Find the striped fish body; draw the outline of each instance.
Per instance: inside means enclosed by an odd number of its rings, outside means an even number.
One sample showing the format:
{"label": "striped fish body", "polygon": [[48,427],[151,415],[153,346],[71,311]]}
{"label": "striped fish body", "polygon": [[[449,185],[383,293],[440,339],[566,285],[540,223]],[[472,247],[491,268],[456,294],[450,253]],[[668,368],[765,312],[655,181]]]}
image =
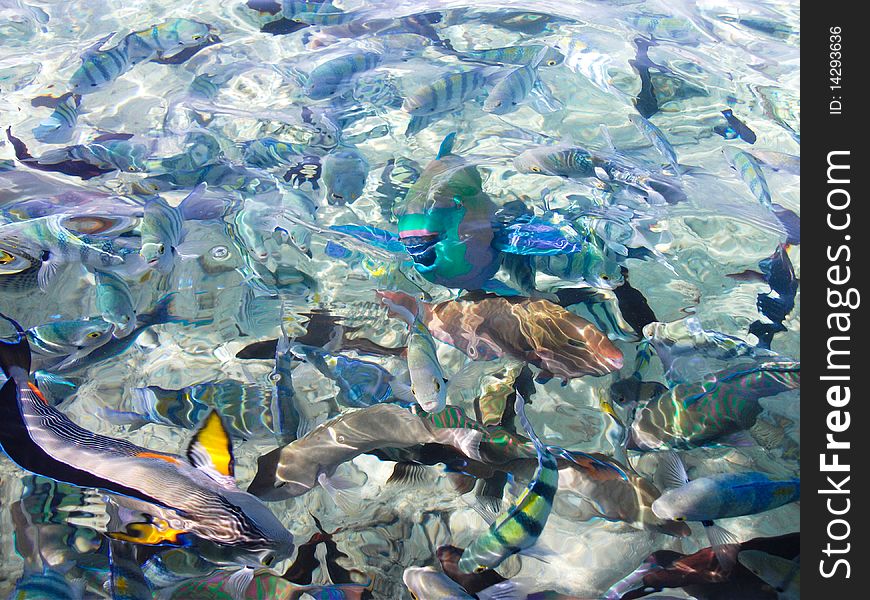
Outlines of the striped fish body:
{"label": "striped fish body", "polygon": [[141,172],[145,170],[145,160],[148,154],[148,148],[144,144],[134,143],[127,140],[108,140],[84,145],[75,145],[68,148],[67,153],[70,158],[83,161],[103,169],[115,169],[125,172]]}
{"label": "striped fish body", "polygon": [[95,274],[96,286],[96,307],[100,312],[103,320],[114,325],[116,329],[114,333],[115,337],[122,337],[128,334],[136,327],[136,312],[130,289],[126,282],[114,273],[96,270]]}
{"label": "striped fish body", "polygon": [[54,144],[65,143],[71,139],[77,123],[79,109],[81,101],[81,95],[69,93],[59,99],[53,112],[33,130],[34,137],[41,142]]}
{"label": "striped fish body", "polygon": [[361,408],[389,400],[392,396],[392,391],[391,383],[394,378],[387,370],[375,363],[358,359],[354,359],[321,351],[317,348],[307,347],[305,351],[306,358],[325,376],[332,380],[339,388],[339,393],[336,398],[339,404],[356,408]]}
{"label": "striped fish body", "polygon": [[537,437],[526,416],[524,408],[525,400],[517,393],[516,408],[517,415],[535,447],[537,453],[538,465],[531,482],[517,500],[491,524],[487,530],[472,542],[463,553],[458,564],[460,571],[467,573],[483,571],[487,568],[496,568],[509,557],[535,545],[545,526],[549,516],[559,481],[557,461]]}
{"label": "striped fish body", "polygon": [[74,92],[80,94],[86,94],[98,91],[107,85],[113,82],[132,68],[131,63],[124,44],[120,44],[109,49],[90,53],[83,58],[82,64],[73,74],[70,80],[70,84]]}
{"label": "striped fish body", "polygon": [[88,351],[109,341],[112,336],[112,324],[100,319],[83,319],[81,320],[51,322],[31,328],[27,332],[27,337],[35,356],[40,357],[60,357],[69,355],[79,351]]}
{"label": "striped fish body", "polygon": [[522,173],[540,174],[570,178],[584,178],[595,177],[599,160],[587,150],[579,147],[545,147],[528,149],[514,158],[514,166]]}
{"label": "striped fish body", "polygon": [[631,427],[629,449],[650,450],[667,448],[686,449],[713,444],[725,437],[752,427],[762,410],[758,399],[800,387],[800,363],[779,363],[763,363],[759,365],[740,366],[717,373],[702,383],[679,384],[663,395],[639,407]]}
{"label": "striped fish body", "polygon": [[477,95],[483,88],[486,83],[487,78],[481,70],[472,70],[455,73],[451,73],[443,76],[431,83],[423,86],[406,98],[403,104],[403,110],[416,117],[421,117],[443,113],[458,108],[466,101]]}
{"label": "striped fish body", "polygon": [[749,153],[727,146],[722,149],[729,163],[737,172],[752,194],[763,206],[769,210],[773,210],[772,199],[768,184],[760,166],[756,159]]}
{"label": "striped fish body", "polygon": [[[131,34],[127,37],[136,38],[136,43],[128,42],[128,54],[131,58],[138,57],[133,49],[134,45],[150,49],[153,54],[171,53],[174,51],[204,43],[210,32],[208,25],[189,19],[177,18],[168,20],[159,24],[152,25],[149,29]],[[144,59],[144,50],[141,55]]]}
{"label": "striped fish body", "polygon": [[10,597],[19,600],[79,600],[82,596],[82,590],[74,588],[61,573],[46,566],[42,572],[25,573],[16,583],[15,588]]}
{"label": "striped fish body", "polygon": [[170,206],[162,197],[155,197],[146,203],[140,228],[141,240],[140,256],[151,266],[162,272],[168,272],[174,262],[174,250],[181,242],[184,236],[184,220],[178,208]]}
{"label": "striped fish body", "polygon": [[[528,65],[538,58],[545,46],[536,44],[530,45],[514,46],[499,48],[476,50],[470,50],[460,53],[461,57],[468,57],[485,62],[490,62],[499,64]],[[560,64],[564,59],[564,55],[554,48],[548,48],[540,62],[540,66],[550,67]]]}
{"label": "striped fish body", "polygon": [[444,380],[444,375],[437,356],[437,350],[432,335],[420,319],[415,318],[407,344],[407,359],[411,382],[412,392],[423,410],[430,413],[439,412],[445,408],[447,397],[447,385]]}
{"label": "striped fish body", "polygon": [[[137,543],[154,544],[182,544],[187,533],[220,545],[232,546],[240,550],[283,557],[293,552],[292,536],[274,515],[256,498],[238,489],[232,479],[232,453],[229,439],[219,434],[223,430],[218,416],[215,424],[208,419],[203,430],[212,438],[195,437],[189,453],[194,464],[179,456],[143,448],[122,440],[95,434],[80,427],[47,402],[37,387],[28,379],[30,349],[20,329],[17,343],[3,342],[0,353],[3,369],[9,378],[0,392],[0,445],[12,461],[25,470],[82,487],[91,487],[124,496],[147,507],[152,522],[128,524],[128,533],[115,535]],[[215,439],[224,440],[225,446],[213,445]],[[207,451],[210,458],[202,458]]]}
{"label": "striped fish body", "polygon": [[537,64],[528,64],[523,66],[515,68],[495,84],[484,102],[483,110],[490,113],[500,115],[512,112],[527,98],[538,79]]}
{"label": "striped fish body", "polygon": [[329,60],[319,65],[312,70],[305,85],[305,93],[310,99],[317,100],[327,98],[341,91],[342,87],[349,82],[356,75],[371,70],[379,64],[382,58],[380,54],[373,52],[358,52]]}
{"label": "striped fish body", "polygon": [[758,514],[784,505],[800,499],[800,480],[772,480],[766,474],[757,472],[747,473],[722,473],[696,479],[678,488],[667,490],[653,503],[652,508],[656,515],[681,521],[704,521]]}

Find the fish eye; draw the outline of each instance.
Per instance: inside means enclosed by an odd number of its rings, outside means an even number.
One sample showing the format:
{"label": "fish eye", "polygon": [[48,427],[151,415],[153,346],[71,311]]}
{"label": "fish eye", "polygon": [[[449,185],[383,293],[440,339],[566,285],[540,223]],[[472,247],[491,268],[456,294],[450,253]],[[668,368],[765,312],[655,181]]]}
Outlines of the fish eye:
{"label": "fish eye", "polygon": [[557,64],[556,60],[552,59],[551,59],[547,61],[547,65],[549,66],[553,66]]}
{"label": "fish eye", "polygon": [[165,251],[165,247],[163,243],[159,244],[157,248],[157,252],[162,255]]}
{"label": "fish eye", "polygon": [[343,196],[334,192],[331,195],[332,198],[337,199],[343,199]]}
{"label": "fish eye", "polygon": [[498,100],[495,104],[496,107],[501,107],[502,105],[502,101]]}
{"label": "fish eye", "polygon": [[193,41],[197,41],[203,37],[200,35],[195,35],[191,37]]}
{"label": "fish eye", "polygon": [[474,570],[475,573],[481,573],[487,570],[488,568],[485,566],[481,566],[483,565],[476,567]]}
{"label": "fish eye", "polygon": [[437,379],[434,383],[434,385],[436,393],[439,392],[440,392],[441,388],[440,382],[438,382]]}
{"label": "fish eye", "polygon": [[132,165],[130,166],[129,166],[127,170],[130,172],[134,172],[136,171],[136,167]]}
{"label": "fish eye", "polygon": [[278,372],[274,372],[269,375],[269,377],[270,381],[275,382],[277,382],[281,380],[281,376]]}
{"label": "fish eye", "polygon": [[532,166],[530,167],[531,171],[532,171],[536,173],[540,173],[541,171],[540,167],[536,166]]}
{"label": "fish eye", "polygon": [[607,281],[611,278],[606,274],[601,274],[601,279],[605,281]]}
{"label": "fish eye", "polygon": [[86,335],[87,338],[94,339],[100,336],[100,333],[96,331],[92,331]]}
{"label": "fish eye", "polygon": [[685,517],[675,517],[675,521],[681,522],[685,521]]}

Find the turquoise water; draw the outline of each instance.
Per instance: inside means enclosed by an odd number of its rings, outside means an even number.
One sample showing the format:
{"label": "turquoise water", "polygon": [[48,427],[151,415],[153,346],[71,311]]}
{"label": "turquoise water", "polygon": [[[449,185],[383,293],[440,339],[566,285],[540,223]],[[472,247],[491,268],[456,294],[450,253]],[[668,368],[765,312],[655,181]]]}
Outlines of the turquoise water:
{"label": "turquoise water", "polygon": [[[616,457],[625,452],[600,401],[609,398],[621,422],[630,424],[641,395],[620,392],[631,378],[660,383],[656,395],[680,384],[720,381],[726,369],[799,362],[800,311],[799,178],[799,6],[790,2],[394,2],[277,2],[0,2],[0,112],[5,133],[0,143],[0,309],[28,330],[36,380],[48,403],[88,431],[182,457],[208,407],[216,406],[232,439],[237,487],[244,491],[258,472],[257,459],[330,419],[365,410],[317,366],[316,355],[369,361],[396,379],[389,399],[404,407],[423,396],[422,380],[446,385],[448,402],[485,426],[498,422],[524,439],[530,437],[511,410],[486,401],[521,385],[535,385],[527,413],[537,435],[549,446]],[[440,545],[467,546],[488,527],[473,506],[482,493],[455,462],[432,459],[411,482],[388,482],[396,461],[364,452],[325,474],[346,480],[336,502],[322,486],[265,505],[302,547],[323,526],[343,554],[344,582],[321,543],[308,570],[311,583],[358,585],[376,598],[409,598],[402,574],[410,567],[436,566]],[[34,479],[5,455],[0,461],[0,593],[10,593],[36,571],[57,574],[56,586],[90,597],[110,597],[107,531],[116,531],[119,488],[57,487],[51,479],[75,483],[52,462]],[[686,538],[666,534],[632,517],[604,518],[590,507],[632,502],[588,485],[581,471],[562,464],[556,501],[538,542],[547,557],[511,557],[497,569],[529,593],[551,590],[569,597],[600,598],[655,550],[690,554],[711,545],[700,522]],[[799,375],[796,384],[762,394],[756,380],[733,392],[739,402],[761,406],[739,443],[726,435],[658,448],[678,450],[692,480],[721,472],[760,471],[777,480],[799,476]],[[442,319],[422,319],[434,339],[435,357],[403,352],[409,328],[374,290],[406,293],[424,306],[459,307]],[[799,530],[799,502],[764,512],[715,520],[740,542]],[[578,315],[602,340],[588,347],[569,329],[590,367],[560,372],[542,358],[573,346],[546,331],[546,323],[575,323]],[[664,455],[630,446],[621,466],[662,491]],[[212,559],[219,576],[247,565],[238,546],[199,541],[185,551]],[[275,347],[260,344],[283,336],[296,347],[285,356],[292,367],[292,401],[278,401]],[[533,477],[534,449],[522,468],[505,468],[497,495],[506,509]],[[343,439],[308,446],[300,460],[314,465]],[[496,295],[530,308],[524,313],[481,308]],[[164,548],[123,543],[140,566]],[[268,562],[279,575],[302,556],[301,551]],[[451,457],[491,466],[495,461],[452,448]],[[426,434],[402,456],[421,463]],[[523,60],[482,50],[526,47]],[[155,597],[172,597],[172,587],[150,578]],[[85,470],[101,459],[69,449]],[[772,255],[788,283],[764,272]],[[173,567],[178,583],[206,575]],[[448,74],[464,74],[438,91],[430,87]],[[39,424],[32,420],[25,436],[39,446]],[[363,389],[368,381],[358,370],[345,375]],[[673,587],[661,595],[691,598],[693,592]],[[76,320],[61,342],[56,324]],[[395,447],[386,439],[374,439],[374,450]],[[672,323],[667,335],[650,322]]]}

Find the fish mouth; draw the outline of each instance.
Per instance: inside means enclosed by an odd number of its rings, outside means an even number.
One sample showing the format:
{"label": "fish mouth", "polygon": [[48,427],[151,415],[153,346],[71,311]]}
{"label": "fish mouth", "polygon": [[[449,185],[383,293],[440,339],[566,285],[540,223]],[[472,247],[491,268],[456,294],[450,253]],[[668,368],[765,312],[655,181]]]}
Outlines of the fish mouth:
{"label": "fish mouth", "polygon": [[441,241],[441,235],[437,234],[405,237],[401,239],[407,251],[411,256],[415,263],[425,267],[429,267],[433,266],[437,258],[435,246]]}

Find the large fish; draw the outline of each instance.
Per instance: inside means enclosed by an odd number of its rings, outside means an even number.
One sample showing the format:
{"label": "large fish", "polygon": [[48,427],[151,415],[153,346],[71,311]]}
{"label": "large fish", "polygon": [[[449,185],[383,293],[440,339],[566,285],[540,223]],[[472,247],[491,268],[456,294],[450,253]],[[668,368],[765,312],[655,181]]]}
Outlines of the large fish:
{"label": "large fish", "polygon": [[429,164],[408,192],[402,206],[397,209],[399,237],[414,260],[414,267],[429,281],[452,288],[478,289],[495,274],[499,266],[499,253],[491,246],[494,235],[492,221],[497,206],[483,190],[483,183],[477,168],[452,152],[455,134],[450,134],[443,141],[435,160]]}
{"label": "large fish", "polygon": [[679,384],[659,397],[645,403],[638,408],[631,426],[628,447],[636,450],[687,449],[719,443],[742,443],[741,433],[753,425],[762,409],[758,399],[800,387],[800,362],[768,362],[759,364],[740,365],[717,373],[705,382]]}
{"label": "large fish", "polygon": [[[547,300],[534,300],[518,296],[509,298],[483,294],[469,294],[457,300],[434,305],[422,304],[421,319],[435,338],[459,349],[473,360],[490,360],[507,356],[535,365],[542,370],[539,379],[559,377],[565,381],[586,375],[601,376],[621,368],[623,363],[622,353],[603,333],[586,320]],[[416,299],[400,292],[379,291],[380,295],[416,314],[418,308]]]}
{"label": "large fish", "polygon": [[210,413],[194,437],[185,457],[140,447],[126,441],[95,434],[80,427],[47,402],[39,389],[30,378],[30,349],[23,330],[15,322],[3,317],[15,325],[18,334],[15,342],[3,341],[0,347],[0,364],[8,379],[0,392],[0,444],[9,458],[22,469],[81,487],[91,487],[122,496],[147,508],[147,522],[130,523],[123,532],[112,532],[114,538],[144,544],[183,544],[189,535],[232,549],[257,561],[289,556],[293,549],[292,535],[259,500],[237,488],[233,479],[234,465],[231,441],[217,413]]}

